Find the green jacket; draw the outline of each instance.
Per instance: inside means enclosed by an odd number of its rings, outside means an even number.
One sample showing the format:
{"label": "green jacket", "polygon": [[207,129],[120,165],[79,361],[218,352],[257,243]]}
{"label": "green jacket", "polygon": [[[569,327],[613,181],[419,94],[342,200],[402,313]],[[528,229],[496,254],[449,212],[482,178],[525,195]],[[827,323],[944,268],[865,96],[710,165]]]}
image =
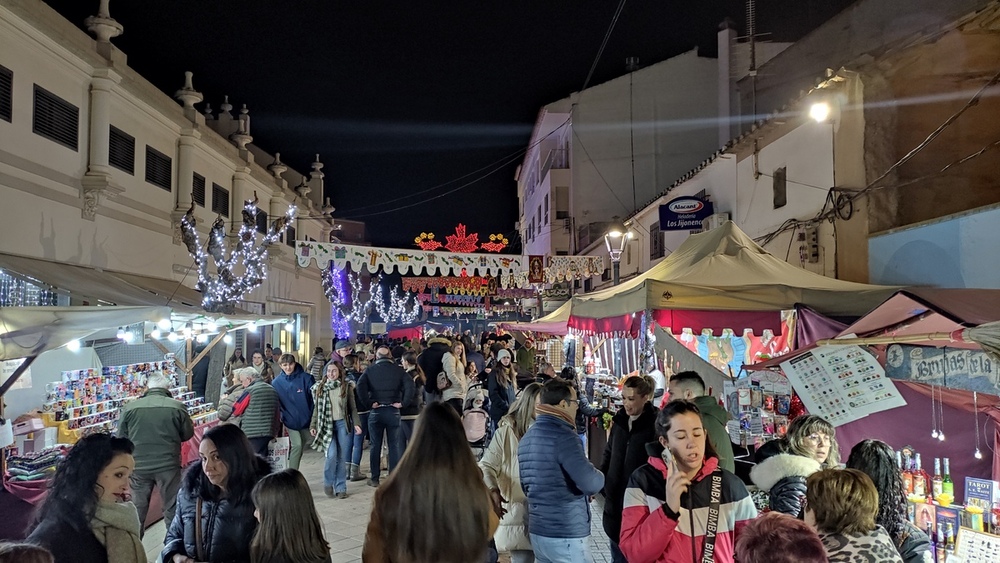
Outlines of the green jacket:
{"label": "green jacket", "polygon": [[711,442],[718,455],[720,467],[734,473],[735,469],[734,454],[730,437],[726,429],[726,424],[730,418],[728,412],[720,406],[715,398],[711,396],[700,396],[693,401],[700,411],[702,415],[703,424]]}
{"label": "green jacket", "polygon": [[141,397],[127,404],[122,410],[118,425],[118,435],[130,439],[135,446],[135,472],[139,474],[149,474],[181,467],[181,444],[194,436],[193,422],[184,404],[172,397],[168,389],[151,388]]}
{"label": "green jacket", "polygon": [[526,347],[521,347],[516,351],[515,358],[517,364],[523,373],[533,374],[535,373],[534,368],[536,350],[533,346],[530,350]]}
{"label": "green jacket", "polygon": [[249,396],[249,403],[243,414],[235,419],[235,423],[242,429],[248,438],[258,438],[269,437],[274,438],[277,434],[278,427],[279,398],[277,393],[271,385],[260,379],[256,379],[245,389]]}

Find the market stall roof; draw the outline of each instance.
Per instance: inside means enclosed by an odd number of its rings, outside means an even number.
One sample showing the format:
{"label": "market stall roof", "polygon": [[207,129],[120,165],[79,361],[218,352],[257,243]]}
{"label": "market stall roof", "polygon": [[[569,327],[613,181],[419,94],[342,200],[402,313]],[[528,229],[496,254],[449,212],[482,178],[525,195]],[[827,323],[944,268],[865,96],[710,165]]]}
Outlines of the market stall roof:
{"label": "market stall roof", "polygon": [[501,323],[500,326],[505,330],[512,331],[516,330],[518,331],[537,332],[558,335],[565,335],[568,331],[567,325],[570,315],[571,302],[568,301],[554,311],[534,321],[523,323]]}
{"label": "market stall roof", "polygon": [[[1000,320],[1000,290],[992,289],[912,288],[898,292],[838,334],[835,338],[863,337],[887,335],[901,337],[937,333],[948,333],[958,330]],[[782,363],[813,349],[817,346],[811,345],[793,351],[786,355],[746,367],[752,370],[775,369]],[[928,340],[912,343],[925,346],[979,349],[979,344],[950,339],[946,340]]]}
{"label": "market stall roof", "polygon": [[603,319],[619,317],[647,309],[725,311],[777,311],[791,309],[800,304],[808,306],[825,315],[860,315],[870,310],[900,288],[843,281],[806,271],[771,255],[757,244],[730,220],[720,227],[689,237],[677,250],[648,271],[617,286],[593,293],[573,297],[569,326],[573,327],[582,319]]}
{"label": "market stall roof", "polygon": [[132,307],[128,306],[106,307],[81,306],[77,307],[8,307],[0,308],[0,360],[14,359],[35,356],[49,350],[61,347],[74,340],[82,340],[98,332],[141,322],[155,322],[170,317],[170,309],[166,307]]}

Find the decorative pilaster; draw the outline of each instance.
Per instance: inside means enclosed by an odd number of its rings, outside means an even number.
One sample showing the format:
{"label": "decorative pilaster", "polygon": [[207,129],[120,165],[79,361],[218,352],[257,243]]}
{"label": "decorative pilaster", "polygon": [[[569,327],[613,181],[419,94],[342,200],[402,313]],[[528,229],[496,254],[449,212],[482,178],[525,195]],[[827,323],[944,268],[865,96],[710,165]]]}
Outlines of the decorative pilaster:
{"label": "decorative pilaster", "polygon": [[197,129],[188,128],[181,131],[181,135],[178,140],[178,160],[177,189],[175,193],[175,207],[171,214],[171,219],[174,244],[181,244],[181,219],[188,210],[193,209],[193,184],[194,148],[201,134]]}
{"label": "decorative pilaster", "polygon": [[88,142],[88,169],[81,181],[83,202],[82,217],[89,220],[94,220],[102,197],[114,197],[124,192],[124,188],[113,184],[111,170],[109,163],[111,90],[120,81],[122,77],[109,68],[95,69],[91,82],[89,114],[90,118]]}

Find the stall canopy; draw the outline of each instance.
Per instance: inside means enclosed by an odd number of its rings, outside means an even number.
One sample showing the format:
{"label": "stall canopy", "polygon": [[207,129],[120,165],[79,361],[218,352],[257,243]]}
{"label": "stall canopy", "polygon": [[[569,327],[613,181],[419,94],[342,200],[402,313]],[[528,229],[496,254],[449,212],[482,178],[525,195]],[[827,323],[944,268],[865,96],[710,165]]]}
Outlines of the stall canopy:
{"label": "stall canopy", "polygon": [[[632,313],[646,310],[730,311],[731,329],[756,328],[762,317],[739,319],[737,312],[775,312],[767,326],[781,322],[776,313],[802,304],[828,316],[858,316],[872,309],[900,288],[843,281],[806,271],[769,254],[730,221],[715,229],[691,236],[674,252],[648,271],[617,286],[593,293],[573,297],[569,326],[589,331],[612,333],[635,332]],[[699,332],[702,326],[672,327],[689,328]]]}
{"label": "stall canopy", "polygon": [[510,331],[524,331],[537,332],[562,336],[568,332],[567,323],[570,317],[570,312],[571,302],[568,301],[553,312],[534,321],[526,323],[500,323],[501,328]]}

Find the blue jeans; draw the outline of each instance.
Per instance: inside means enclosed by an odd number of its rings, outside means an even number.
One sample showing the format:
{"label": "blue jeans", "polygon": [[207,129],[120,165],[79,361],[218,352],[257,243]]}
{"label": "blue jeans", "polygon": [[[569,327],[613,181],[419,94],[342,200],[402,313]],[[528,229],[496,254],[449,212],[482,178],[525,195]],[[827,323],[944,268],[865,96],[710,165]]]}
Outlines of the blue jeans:
{"label": "blue jeans", "polygon": [[371,445],[370,450],[370,456],[371,480],[375,482],[379,481],[381,470],[381,458],[382,442],[384,433],[388,442],[388,470],[391,474],[401,456],[401,443],[400,416],[399,409],[389,406],[375,408],[370,412],[368,422]]}
{"label": "blue jeans", "polygon": [[620,549],[619,544],[613,541],[609,541],[610,552],[612,557],[612,563],[628,563],[626,558]]}
{"label": "blue jeans", "polygon": [[402,450],[405,451],[409,442],[412,438],[416,420],[414,419],[408,419],[406,420],[401,420],[401,428]]}
{"label": "blue jeans", "polygon": [[589,538],[551,538],[530,534],[531,543],[534,551],[536,563],[564,563],[568,562],[579,563],[591,563],[592,561],[589,550]]}
{"label": "blue jeans", "polygon": [[353,443],[353,450],[351,456],[351,462],[355,465],[360,465],[363,453],[363,443],[365,438],[369,436],[368,426],[369,414],[371,413],[358,413],[361,421],[362,434],[354,434]]}
{"label": "blue jeans", "polygon": [[353,441],[345,420],[335,420],[334,425],[334,430],[331,442],[327,452],[324,470],[324,485],[334,487],[335,493],[347,492],[347,469],[346,465],[350,456],[351,447]]}

